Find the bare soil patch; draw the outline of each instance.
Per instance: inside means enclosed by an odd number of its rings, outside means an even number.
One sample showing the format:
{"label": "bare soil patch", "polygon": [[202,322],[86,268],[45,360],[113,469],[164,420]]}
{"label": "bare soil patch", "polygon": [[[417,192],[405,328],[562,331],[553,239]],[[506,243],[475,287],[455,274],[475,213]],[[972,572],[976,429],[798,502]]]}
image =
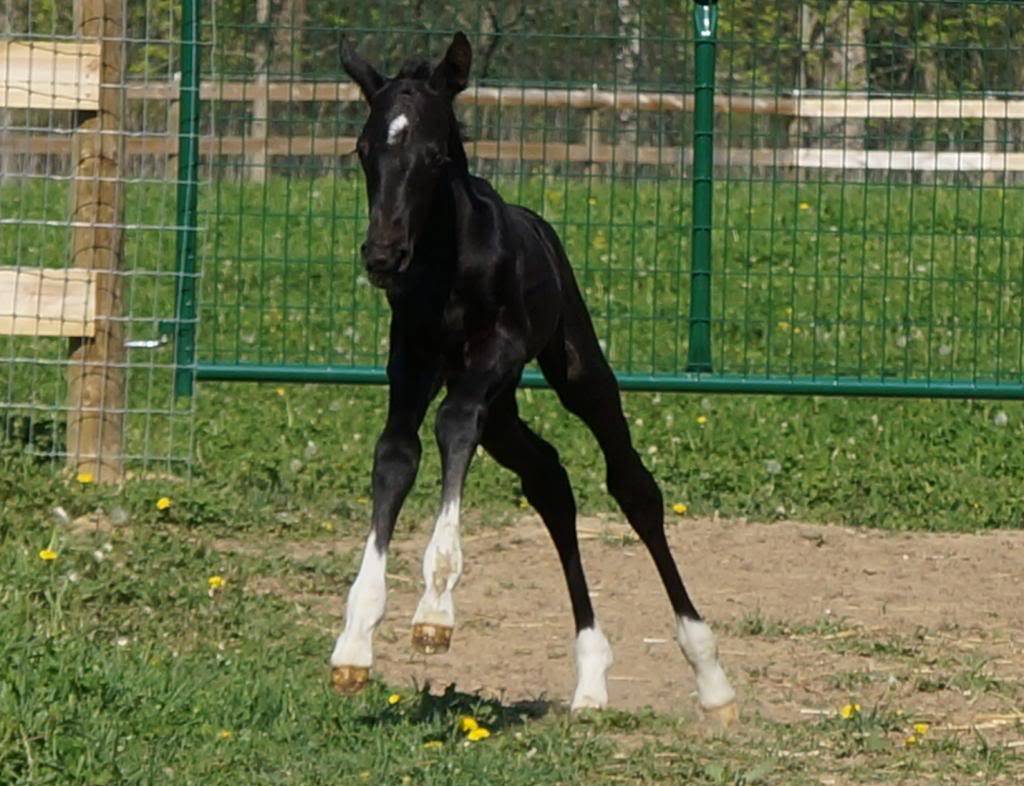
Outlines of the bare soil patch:
{"label": "bare soil patch", "polygon": [[[671,545],[696,603],[718,632],[723,661],[740,694],[743,713],[781,722],[818,718],[850,702],[885,707],[954,732],[975,725],[1004,740],[1020,737],[1024,695],[1024,608],[1021,597],[1024,533],[1007,531],[973,535],[903,534],[786,522],[769,524],[674,518],[669,531]],[[538,518],[526,518],[511,528],[477,528],[464,539],[466,571],[456,593],[457,626],[449,654],[427,657],[414,653],[409,645],[410,621],[420,593],[419,563],[430,528],[397,537],[391,552],[388,613],[377,635],[375,673],[393,684],[446,686],[508,701],[569,699],[574,684],[573,631],[567,594],[555,551]],[[650,708],[675,715],[696,715],[693,677],[675,643],[671,610],[646,550],[619,521],[591,518],[580,521],[584,562],[600,623],[612,643],[616,661],[610,673],[610,705],[619,709]],[[333,636],[339,631],[347,586],[325,587],[311,594],[308,583],[277,578],[251,583],[251,591],[284,594],[309,611],[311,623]],[[334,539],[286,547],[284,555],[297,560],[362,548],[362,542]]]}

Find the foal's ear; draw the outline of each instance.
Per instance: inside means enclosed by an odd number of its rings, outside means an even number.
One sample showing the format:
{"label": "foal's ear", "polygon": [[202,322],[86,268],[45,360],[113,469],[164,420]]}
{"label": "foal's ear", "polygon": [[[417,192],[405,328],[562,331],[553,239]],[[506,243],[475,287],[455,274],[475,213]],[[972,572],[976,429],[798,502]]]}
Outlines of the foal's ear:
{"label": "foal's ear", "polygon": [[374,94],[378,92],[387,80],[368,62],[352,49],[342,53],[342,64],[344,69],[360,87],[365,99],[369,102]]}
{"label": "foal's ear", "polygon": [[467,87],[472,58],[471,44],[461,31],[456,33],[443,59],[434,70],[430,78],[430,86],[437,90],[447,90],[453,95],[459,93]]}

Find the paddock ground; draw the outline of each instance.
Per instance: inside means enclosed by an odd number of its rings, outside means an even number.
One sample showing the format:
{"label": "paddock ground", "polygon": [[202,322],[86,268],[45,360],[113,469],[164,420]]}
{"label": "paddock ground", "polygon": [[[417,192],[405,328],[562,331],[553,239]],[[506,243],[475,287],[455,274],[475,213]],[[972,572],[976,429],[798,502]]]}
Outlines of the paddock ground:
{"label": "paddock ground", "polygon": [[[669,523],[670,540],[692,594],[719,634],[722,659],[739,692],[744,720],[731,734],[740,740],[752,729],[782,724],[811,732],[794,750],[781,752],[801,759],[825,783],[845,783],[843,771],[859,758],[839,754],[826,734],[816,746],[813,728],[844,722],[839,714],[845,705],[860,705],[860,716],[846,721],[877,746],[983,744],[1004,750],[1006,783],[1024,775],[1024,609],[1019,578],[1024,557],[1024,531],[1001,531],[984,534],[907,534],[790,522],[767,524],[675,517]],[[571,614],[557,558],[539,519],[528,517],[506,528],[472,527],[464,543],[466,570],[456,594],[458,625],[449,655],[425,657],[411,652],[408,625],[420,591],[419,560],[429,534],[429,522],[396,538],[390,562],[390,606],[377,637],[377,676],[399,691],[414,691],[427,685],[436,693],[448,685],[510,705],[531,704],[560,713],[573,685]],[[589,517],[580,521],[584,559],[599,619],[613,646],[616,661],[609,675],[611,707],[683,720],[697,732],[701,728],[692,677],[674,641],[667,601],[644,548],[618,519]],[[296,613],[326,637],[336,634],[348,584],[332,585],[297,576],[251,576],[246,592],[276,595],[293,603]],[[332,554],[345,558],[362,548],[358,539],[276,542],[270,547],[279,558],[299,562]],[[264,547],[251,541],[219,540],[213,544],[221,553],[251,553]],[[923,735],[913,729],[922,722],[929,725]]]}

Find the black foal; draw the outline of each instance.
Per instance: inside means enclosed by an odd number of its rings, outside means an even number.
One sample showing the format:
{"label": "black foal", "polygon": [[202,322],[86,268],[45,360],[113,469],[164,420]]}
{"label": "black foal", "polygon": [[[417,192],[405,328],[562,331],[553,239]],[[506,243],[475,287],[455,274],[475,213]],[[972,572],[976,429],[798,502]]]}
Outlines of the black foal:
{"label": "black foal", "polygon": [[398,513],[416,475],[421,452],[418,430],[429,403],[443,386],[448,389],[434,425],[443,463],[441,510],[423,562],[425,590],[413,619],[412,644],[426,653],[447,650],[454,624],[452,592],[462,572],[459,520],[460,498],[471,459],[478,444],[521,478],[525,495],[541,516],[554,541],[567,579],[576,628],[577,683],[572,708],[601,707],[607,703],[606,676],[612,652],[596,621],[588,593],[575,530],[575,501],[556,450],[531,430],[518,415],[515,391],[525,364],[534,357],[565,407],[583,420],[597,438],[607,463],[607,486],[654,559],[676,615],[679,644],[695,671],[700,704],[726,721],[735,715],[734,693],[720,665],[714,637],[690,600],[669,550],[663,527],[663,501],[659,488],[633,448],[615,378],[604,357],[566,255],[553,229],[541,217],[522,207],[506,204],[485,180],[470,175],[452,103],[467,84],[471,60],[470,42],[459,32],[438,66],[408,65],[393,79],[386,79],[357,55],[347,57],[343,66],[362,89],[371,111],[357,143],[368,191],[369,228],[362,252],[370,281],[384,289],[391,307],[388,416],[374,456],[372,526],[358,576],[349,593],[346,621],[331,658],[334,685],[343,692],[354,692],[366,683],[372,661],[372,633],[385,612],[385,557]]}

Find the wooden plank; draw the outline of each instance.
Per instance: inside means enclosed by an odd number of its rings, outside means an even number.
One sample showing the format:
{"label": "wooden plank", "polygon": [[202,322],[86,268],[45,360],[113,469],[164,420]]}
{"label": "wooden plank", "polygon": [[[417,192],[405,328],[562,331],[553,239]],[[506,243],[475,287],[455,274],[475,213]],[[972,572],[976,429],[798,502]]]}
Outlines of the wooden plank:
{"label": "wooden plank", "polygon": [[16,267],[2,267],[0,271],[0,334],[12,335],[64,337],[90,337],[95,335],[96,278],[92,271],[79,269],[47,269]]}
{"label": "wooden plank", "polygon": [[74,8],[74,29],[79,38],[101,41],[101,86],[97,111],[84,116],[75,132],[71,156],[75,166],[72,182],[71,235],[71,265],[92,271],[96,278],[95,304],[96,326],[94,336],[70,339],[68,379],[67,465],[73,474],[88,473],[99,483],[116,483],[123,478],[123,429],[125,405],[124,372],[125,358],[122,295],[123,217],[124,195],[123,175],[124,145],[122,114],[126,38],[123,0],[76,0]]}
{"label": "wooden plank", "polygon": [[[874,119],[985,119],[1024,120],[1024,99],[947,99],[886,96],[785,96],[720,93],[715,96],[715,107],[718,112],[825,118]],[[596,89],[530,88],[471,86],[457,98],[461,105],[627,111],[693,112],[692,95],[676,92],[626,91],[622,92]],[[271,102],[360,102],[362,95],[355,85],[345,82],[278,82],[206,81],[200,86],[203,100],[251,102],[259,98]],[[168,99],[175,89],[171,82],[129,86],[129,99]]]}
{"label": "wooden plank", "polygon": [[944,172],[1024,171],[1024,153],[935,151],[839,150],[804,149],[786,151],[790,164],[803,168],[923,171]]}
{"label": "wooden plank", "polygon": [[22,41],[0,41],[0,108],[83,110],[96,110],[99,103],[100,79],[100,44],[93,42]]}
{"label": "wooden plank", "polygon": [[[715,150],[716,166],[793,167],[815,169],[847,169],[960,172],[1024,172],[1024,153],[936,151],[839,150],[810,148],[733,148]],[[469,156],[487,160],[516,161],[578,162],[599,164],[624,163],[669,166],[687,164],[692,160],[689,148],[619,145],[615,147],[597,142],[586,143],[524,142],[513,140],[475,140],[466,143]],[[324,137],[320,138],[267,136],[266,149],[269,155],[322,156],[347,156],[354,153],[355,137]],[[34,135],[12,132],[7,134],[1,153],[66,155],[70,153],[69,137],[61,135]],[[177,139],[164,134],[132,135],[125,142],[126,155],[173,155],[177,148]],[[205,157],[224,155],[245,155],[253,149],[253,139],[241,136],[205,137],[200,140],[200,154]]]}
{"label": "wooden plank", "polygon": [[851,96],[847,97],[800,96],[794,100],[796,115],[805,118],[894,119],[936,120],[941,119],[989,119],[1024,120],[1024,100],[980,99],[944,99],[924,98],[864,97]]}

